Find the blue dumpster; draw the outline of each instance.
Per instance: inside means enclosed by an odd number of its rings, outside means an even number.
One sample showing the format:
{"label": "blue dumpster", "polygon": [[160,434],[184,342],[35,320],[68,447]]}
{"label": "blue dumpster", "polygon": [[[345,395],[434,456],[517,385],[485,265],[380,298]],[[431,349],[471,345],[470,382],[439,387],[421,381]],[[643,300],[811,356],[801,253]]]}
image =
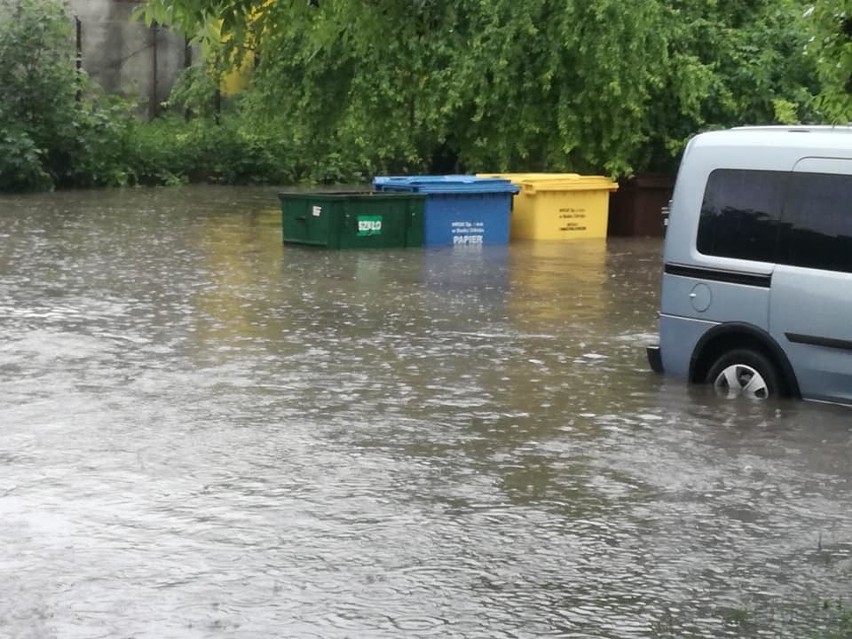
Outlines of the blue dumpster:
{"label": "blue dumpster", "polygon": [[508,179],[491,177],[487,178],[465,175],[442,176],[376,177],[373,181],[373,188],[378,191],[403,191],[420,193],[426,195],[423,217],[424,231],[424,246],[437,246],[487,244],[508,244],[512,198],[520,189]]}

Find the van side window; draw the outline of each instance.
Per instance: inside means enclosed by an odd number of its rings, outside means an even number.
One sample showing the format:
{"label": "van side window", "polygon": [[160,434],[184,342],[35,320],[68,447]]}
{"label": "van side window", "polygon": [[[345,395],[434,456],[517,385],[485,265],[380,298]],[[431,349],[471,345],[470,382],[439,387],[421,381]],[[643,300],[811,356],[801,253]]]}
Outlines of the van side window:
{"label": "van side window", "polygon": [[699,222],[697,241],[697,251],[707,255],[771,262],[776,260],[779,221],[786,184],[790,176],[788,172],[722,169],[710,173],[704,195]]}
{"label": "van side window", "polygon": [[836,174],[793,173],[782,219],[779,262],[797,266],[847,272],[852,272],[852,176]]}

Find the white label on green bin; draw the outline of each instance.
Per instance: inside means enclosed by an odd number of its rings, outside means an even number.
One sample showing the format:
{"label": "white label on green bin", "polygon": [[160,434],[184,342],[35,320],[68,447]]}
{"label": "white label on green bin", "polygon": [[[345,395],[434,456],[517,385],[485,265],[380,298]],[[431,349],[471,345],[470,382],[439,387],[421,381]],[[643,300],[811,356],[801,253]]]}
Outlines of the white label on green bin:
{"label": "white label on green bin", "polygon": [[382,215],[362,215],[357,217],[358,231],[357,236],[360,237],[380,235],[382,230]]}
{"label": "white label on green bin", "polygon": [[320,216],[322,211],[322,207],[320,206],[313,206],[312,209],[312,214],[315,218]]}

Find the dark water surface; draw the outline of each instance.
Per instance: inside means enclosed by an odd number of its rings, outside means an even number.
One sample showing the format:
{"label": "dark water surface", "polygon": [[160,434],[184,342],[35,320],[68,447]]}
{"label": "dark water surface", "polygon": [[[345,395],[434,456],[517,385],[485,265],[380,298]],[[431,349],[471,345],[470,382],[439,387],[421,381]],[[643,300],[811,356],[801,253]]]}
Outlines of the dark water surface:
{"label": "dark water surface", "polygon": [[832,618],[821,604],[852,597],[852,414],[848,409],[795,403],[768,406],[729,402],[648,373],[642,347],[655,336],[661,249],[660,240],[513,244],[508,247],[338,252],[282,247],[274,189],[200,188],[72,193],[0,199],[0,636],[17,638],[398,637],[815,637]]}

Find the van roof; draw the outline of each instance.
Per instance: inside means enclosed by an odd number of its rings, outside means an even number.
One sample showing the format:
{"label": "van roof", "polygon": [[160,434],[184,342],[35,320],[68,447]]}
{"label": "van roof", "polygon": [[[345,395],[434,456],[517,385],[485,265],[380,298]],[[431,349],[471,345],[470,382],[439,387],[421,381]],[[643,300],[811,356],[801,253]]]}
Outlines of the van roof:
{"label": "van roof", "polygon": [[852,126],[774,126],[746,126],[723,130],[701,133],[694,138],[690,146],[765,147],[795,149],[831,151],[829,150],[852,151]]}
{"label": "van roof", "polygon": [[852,124],[847,125],[754,125],[734,127],[730,130],[763,131],[768,131],[798,133],[812,133],[829,132],[852,133]]}

